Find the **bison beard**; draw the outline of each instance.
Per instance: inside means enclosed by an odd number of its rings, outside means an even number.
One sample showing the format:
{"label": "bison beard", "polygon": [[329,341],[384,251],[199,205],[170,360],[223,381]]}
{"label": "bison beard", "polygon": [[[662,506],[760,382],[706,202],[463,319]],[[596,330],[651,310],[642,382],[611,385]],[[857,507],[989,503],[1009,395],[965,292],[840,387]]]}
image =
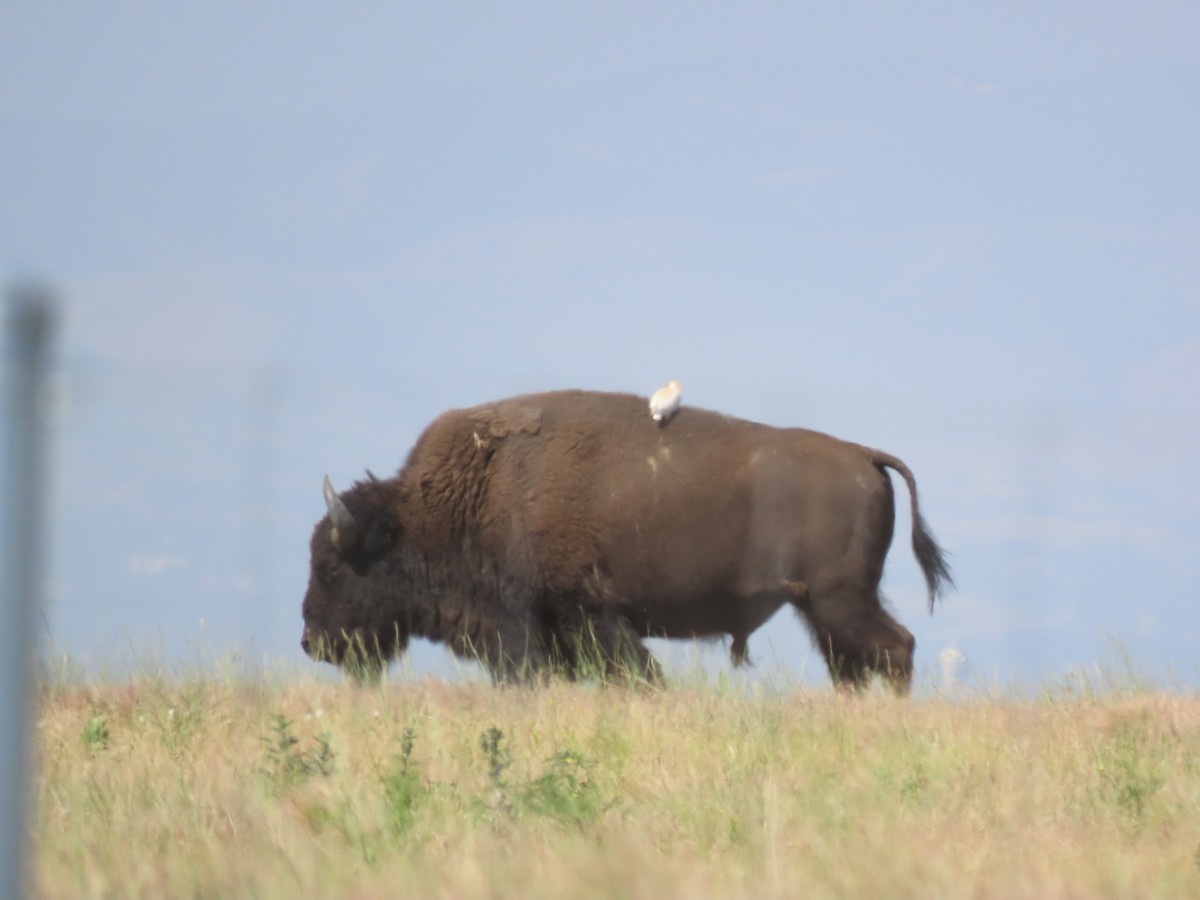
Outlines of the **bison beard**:
{"label": "bison beard", "polygon": [[895,522],[889,467],[902,475],[911,497],[913,549],[928,584],[930,605],[952,580],[943,555],[920,515],[914,478],[899,458],[805,429],[778,429],[694,408],[681,408],[663,430],[646,415],[646,398],[620,394],[566,391],[520,397],[444,414],[427,427],[395,478],[362,480],[340,495],[326,484],[327,514],[314,529],[302,644],[308,654],[373,676],[415,636],[444,642],[461,655],[480,659],[498,681],[520,680],[559,668],[569,677],[630,675],[656,681],[659,668],[641,638],[731,636],[733,663],[745,661],[747,638],[782,606],[790,603],[808,627],[837,684],[860,687],[878,672],[903,693],[910,685],[915,640],[881,605],[878,589]]}

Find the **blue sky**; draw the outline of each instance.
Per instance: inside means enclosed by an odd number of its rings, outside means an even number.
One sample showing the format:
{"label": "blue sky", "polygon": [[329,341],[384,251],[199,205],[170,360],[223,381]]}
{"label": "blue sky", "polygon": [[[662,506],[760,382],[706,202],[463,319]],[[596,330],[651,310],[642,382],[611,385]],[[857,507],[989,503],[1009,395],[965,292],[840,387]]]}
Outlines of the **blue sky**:
{"label": "blue sky", "polygon": [[[930,618],[901,517],[883,586],[898,616],[918,637],[918,665],[932,670],[939,649],[959,647],[974,677],[1038,685],[1126,650],[1141,671],[1196,687],[1200,628],[1200,419],[1200,124],[1200,7],[1183,3],[842,4],[820,12],[786,4],[371,4],[13,4],[0,17],[0,269],[50,278],[64,301],[54,422],[53,541],[44,643],[92,669],[230,653],[305,665],[298,646],[310,527],[324,513],[319,482],[394,472],[424,425],[442,410],[532,390],[573,387],[649,392],[672,376],[683,381],[685,402],[773,424],[808,426],[897,453],[916,473],[927,519],[952,556],[959,587]],[[750,641],[760,668],[825,679],[803,628],[784,612]],[[444,651],[421,647],[413,671],[445,671]]]}

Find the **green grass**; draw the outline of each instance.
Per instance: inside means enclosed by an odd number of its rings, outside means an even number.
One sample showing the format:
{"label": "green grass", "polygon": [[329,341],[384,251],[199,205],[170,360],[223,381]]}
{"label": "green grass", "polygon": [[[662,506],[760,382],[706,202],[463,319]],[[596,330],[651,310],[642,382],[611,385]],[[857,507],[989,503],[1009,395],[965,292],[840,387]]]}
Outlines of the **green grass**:
{"label": "green grass", "polygon": [[423,681],[363,688],[308,679],[258,683],[221,678],[58,684],[43,689],[36,734],[41,773],[37,783],[36,876],[39,895],[57,897],[393,897],[1158,897],[1200,897],[1200,699],[1146,691],[1048,690],[1040,699],[844,697],[830,692],[695,684],[655,690],[560,684],[528,689]]}

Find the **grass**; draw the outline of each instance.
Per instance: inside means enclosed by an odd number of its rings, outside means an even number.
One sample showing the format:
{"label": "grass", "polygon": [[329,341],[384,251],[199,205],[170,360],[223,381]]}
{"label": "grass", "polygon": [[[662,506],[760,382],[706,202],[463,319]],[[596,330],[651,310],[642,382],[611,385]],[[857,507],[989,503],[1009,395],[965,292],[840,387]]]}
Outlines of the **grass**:
{"label": "grass", "polygon": [[535,688],[502,688],[426,680],[371,689],[301,678],[269,684],[218,676],[205,679],[146,678],[114,683],[56,683],[43,688],[36,733],[41,772],[37,785],[35,881],[41,897],[139,897],[556,897],[1200,897],[1200,699],[1178,694],[1055,687],[1038,698],[898,699],[719,683],[651,690],[558,684]]}

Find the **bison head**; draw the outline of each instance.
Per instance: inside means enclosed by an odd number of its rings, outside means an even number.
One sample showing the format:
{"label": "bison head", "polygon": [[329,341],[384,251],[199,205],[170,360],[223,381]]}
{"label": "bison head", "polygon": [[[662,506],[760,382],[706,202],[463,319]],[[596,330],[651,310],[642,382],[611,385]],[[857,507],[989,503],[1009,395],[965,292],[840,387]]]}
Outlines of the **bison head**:
{"label": "bison head", "polygon": [[309,656],[336,664],[363,678],[377,677],[390,658],[404,651],[409,636],[397,599],[400,587],[394,571],[399,554],[400,529],[394,504],[394,486],[372,477],[339,496],[326,476],[323,487],[328,513],[315,527],[311,542],[311,573],[303,605],[304,628],[300,645]]}

